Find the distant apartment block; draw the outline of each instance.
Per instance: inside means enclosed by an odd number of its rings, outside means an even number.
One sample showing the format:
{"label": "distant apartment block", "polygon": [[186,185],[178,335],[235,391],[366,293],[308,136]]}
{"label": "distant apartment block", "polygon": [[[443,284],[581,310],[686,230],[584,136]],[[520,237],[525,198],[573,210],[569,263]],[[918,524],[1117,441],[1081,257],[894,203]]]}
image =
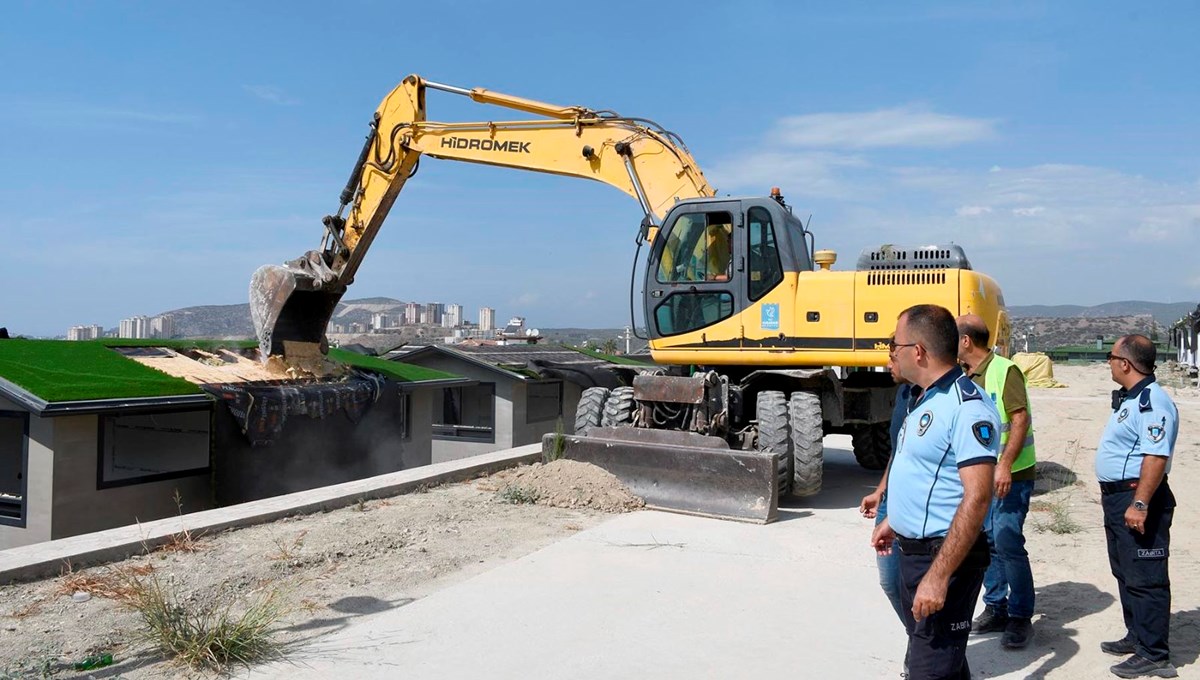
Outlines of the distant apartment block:
{"label": "distant apartment block", "polygon": [[69,329],[67,335],[67,340],[74,341],[92,340],[104,337],[104,331],[102,327],[98,325],[90,325],[84,326],[74,326]]}
{"label": "distant apartment block", "polygon": [[443,314],[443,307],[442,303],[433,302],[435,303],[427,303],[425,307],[425,323],[432,325],[441,325]]}
{"label": "distant apartment block", "polygon": [[144,314],[121,320],[119,324],[118,337],[122,338],[143,339],[149,337],[149,320]]}
{"label": "distant apartment block", "polygon": [[151,318],[150,322],[150,338],[169,339],[175,337],[176,333],[174,319],[171,315],[162,315]]}
{"label": "distant apartment block", "polygon": [[495,309],[487,307],[484,307],[479,309],[479,331],[491,331],[495,330]]}
{"label": "distant apartment block", "polygon": [[459,304],[450,304],[446,306],[442,322],[442,325],[447,328],[456,328],[463,325],[463,306]]}
{"label": "distant apartment block", "polygon": [[419,304],[414,302],[405,303],[403,317],[403,323],[407,325],[415,325],[419,323],[421,318],[421,309]]}
{"label": "distant apartment block", "polygon": [[373,313],[371,319],[371,325],[373,330],[378,331],[392,327],[391,326],[391,318],[385,313]]}
{"label": "distant apartment block", "polygon": [[348,327],[348,332],[352,334],[361,334],[366,332],[366,329],[362,323],[356,322],[351,322]]}

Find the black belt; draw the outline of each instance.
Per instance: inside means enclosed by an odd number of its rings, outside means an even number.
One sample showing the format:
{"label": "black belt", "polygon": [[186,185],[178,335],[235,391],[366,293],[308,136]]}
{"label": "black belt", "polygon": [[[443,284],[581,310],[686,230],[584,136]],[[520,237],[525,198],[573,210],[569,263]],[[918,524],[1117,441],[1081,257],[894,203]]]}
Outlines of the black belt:
{"label": "black belt", "polygon": [[[908,555],[924,555],[935,556],[940,550],[946,537],[934,537],[918,539],[907,538],[897,534],[896,540],[901,552]],[[981,533],[970,549],[970,553],[977,553],[988,554],[988,546],[985,534]]]}
{"label": "black belt", "polygon": [[[1140,480],[1136,478],[1110,482],[1099,482],[1102,495],[1106,495],[1136,490]],[[1165,484],[1168,476],[1164,475],[1162,480]]]}
{"label": "black belt", "polygon": [[936,537],[920,539],[912,539],[897,535],[896,541],[902,553],[912,555],[936,555],[944,542],[945,537]]}

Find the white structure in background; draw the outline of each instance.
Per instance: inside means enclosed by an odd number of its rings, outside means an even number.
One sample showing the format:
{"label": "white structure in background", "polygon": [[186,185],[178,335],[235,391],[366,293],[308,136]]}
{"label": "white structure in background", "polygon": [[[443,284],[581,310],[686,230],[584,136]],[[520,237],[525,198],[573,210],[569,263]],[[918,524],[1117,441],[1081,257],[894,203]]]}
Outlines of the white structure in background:
{"label": "white structure in background", "polygon": [[143,315],[139,315],[130,318],[121,320],[119,324],[118,334],[118,338],[143,339],[150,337],[149,332],[149,321],[147,317]]}
{"label": "white structure in background", "polygon": [[149,323],[149,333],[151,338],[168,339],[175,337],[176,331],[173,317],[169,315],[161,315],[152,318]]}
{"label": "white structure in background", "polygon": [[495,330],[495,309],[487,307],[482,307],[479,311],[479,330],[484,332]]}
{"label": "white structure in background", "polygon": [[541,339],[539,331],[535,328],[525,328],[525,317],[512,317],[504,329],[496,333],[496,345],[535,344]]}
{"label": "white structure in background", "polygon": [[84,326],[74,326],[69,329],[67,335],[67,340],[72,341],[92,340],[102,338],[104,334],[103,328],[98,325],[92,325]]}
{"label": "white structure in background", "polygon": [[421,309],[419,304],[414,302],[404,304],[403,323],[407,325],[415,325],[420,322],[421,314]]}
{"label": "white structure in background", "polygon": [[386,313],[378,312],[371,315],[371,326],[373,330],[377,332],[389,328],[391,323],[390,317]]}
{"label": "white structure in background", "polygon": [[358,322],[349,323],[348,332],[352,334],[361,334],[367,332],[363,324]]}
{"label": "white structure in background", "polygon": [[445,312],[442,321],[442,326],[448,328],[455,328],[463,325],[463,306],[459,304],[450,304],[445,307]]}

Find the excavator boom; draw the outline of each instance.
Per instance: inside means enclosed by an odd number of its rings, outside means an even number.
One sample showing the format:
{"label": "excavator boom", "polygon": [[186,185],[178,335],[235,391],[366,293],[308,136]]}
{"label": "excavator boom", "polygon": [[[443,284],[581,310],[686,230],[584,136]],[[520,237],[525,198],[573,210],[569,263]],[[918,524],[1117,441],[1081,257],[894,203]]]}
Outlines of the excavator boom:
{"label": "excavator boom", "polygon": [[[372,119],[369,133],[341,197],[338,212],[325,218],[321,247],[283,265],[267,265],[254,272],[250,290],[251,313],[264,362],[270,355],[288,355],[288,343],[304,343],[302,354],[311,354],[312,344],[325,351],[325,330],[335,309],[407,180],[415,173],[421,155],[590,179],[610,184],[639,201],[645,217],[643,223],[646,236],[651,240],[664,214],[678,200],[715,195],[681,140],[652,122],[576,106],[559,106],[477,88],[469,90],[426,81],[412,74],[386,96]],[[451,123],[427,121],[425,99],[430,88],[466,96],[474,101],[541,116],[530,120]]]}

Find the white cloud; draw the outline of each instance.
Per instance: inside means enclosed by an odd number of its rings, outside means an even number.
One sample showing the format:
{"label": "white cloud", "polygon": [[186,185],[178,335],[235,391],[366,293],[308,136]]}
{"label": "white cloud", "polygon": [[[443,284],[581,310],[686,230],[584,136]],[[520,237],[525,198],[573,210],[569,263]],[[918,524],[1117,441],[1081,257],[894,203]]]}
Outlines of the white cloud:
{"label": "white cloud", "polygon": [[778,186],[784,189],[785,196],[791,191],[801,191],[807,196],[816,195],[839,198],[852,198],[852,191],[861,191],[862,187],[852,190],[837,174],[842,171],[868,169],[870,164],[863,157],[825,152],[794,152],[763,151],[750,153],[713,166],[706,174],[717,188],[736,187],[757,194],[766,195],[770,188]]}
{"label": "white cloud", "polygon": [[541,295],[537,293],[525,292],[510,301],[510,305],[518,307],[522,307],[534,305],[541,299]]}
{"label": "white cloud", "polygon": [[272,86],[262,85],[243,85],[243,90],[263,101],[274,104],[285,106],[289,106],[299,104],[298,100],[290,97],[280,88]]}
{"label": "white cloud", "polygon": [[1030,207],[1014,208],[1011,213],[1016,216],[1027,217],[1032,217],[1045,212],[1045,206],[1034,206]]}
{"label": "white cloud", "polygon": [[992,208],[985,206],[963,206],[956,209],[955,214],[961,217],[975,217],[991,213],[993,212]]}
{"label": "white cloud", "polygon": [[940,114],[914,107],[900,107],[860,113],[822,113],[786,117],[779,121],[772,136],[777,142],[798,147],[826,147],[859,149],[883,147],[945,147],[989,139],[995,136],[996,121]]}

